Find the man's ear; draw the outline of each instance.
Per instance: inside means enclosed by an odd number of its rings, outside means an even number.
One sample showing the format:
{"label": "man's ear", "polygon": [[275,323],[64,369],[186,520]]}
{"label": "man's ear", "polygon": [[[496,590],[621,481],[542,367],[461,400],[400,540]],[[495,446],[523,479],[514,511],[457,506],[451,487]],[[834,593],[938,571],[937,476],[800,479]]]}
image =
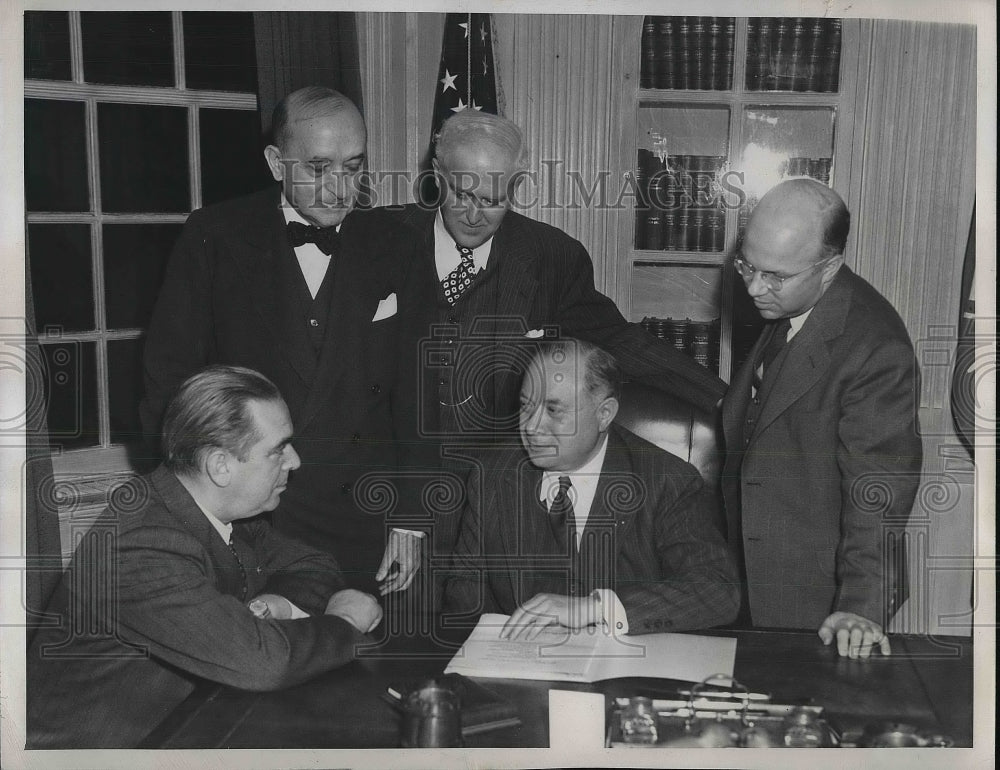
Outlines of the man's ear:
{"label": "man's ear", "polygon": [[220,448],[213,448],[204,455],[204,470],[205,474],[216,486],[224,488],[229,486],[232,479],[232,475],[230,465],[232,459],[228,452]]}
{"label": "man's ear", "polygon": [[619,407],[619,402],[617,398],[610,396],[604,399],[598,407],[597,413],[599,424],[599,428],[602,433],[607,430],[617,414]]}
{"label": "man's ear", "polygon": [[264,155],[269,168],[275,181],[283,181],[285,176],[285,165],[282,161],[282,155],[280,149],[274,145],[268,145],[264,150]]}
{"label": "man's ear", "polygon": [[823,287],[823,292],[831,284],[845,260],[844,254],[840,253],[833,258],[823,267],[821,283]]}

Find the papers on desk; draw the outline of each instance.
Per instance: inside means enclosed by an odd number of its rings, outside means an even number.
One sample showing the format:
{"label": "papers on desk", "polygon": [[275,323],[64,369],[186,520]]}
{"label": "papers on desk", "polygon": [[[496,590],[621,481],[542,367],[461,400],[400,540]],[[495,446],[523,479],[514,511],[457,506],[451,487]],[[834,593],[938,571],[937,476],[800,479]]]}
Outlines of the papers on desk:
{"label": "papers on desk", "polygon": [[736,639],[686,634],[647,634],[635,636],[613,636],[593,627],[576,631],[555,627],[548,628],[531,641],[499,639],[500,632],[509,615],[484,614],[466,642],[450,662],[444,672],[476,677],[582,682],[586,683],[625,677],[665,678],[698,682],[713,674],[733,675]]}

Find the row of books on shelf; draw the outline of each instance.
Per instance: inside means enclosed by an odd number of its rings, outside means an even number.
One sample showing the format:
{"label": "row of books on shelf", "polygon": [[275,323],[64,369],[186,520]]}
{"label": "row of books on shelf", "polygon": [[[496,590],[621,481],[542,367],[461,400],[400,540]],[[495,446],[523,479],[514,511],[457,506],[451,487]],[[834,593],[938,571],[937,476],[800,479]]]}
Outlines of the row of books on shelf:
{"label": "row of books on shelf", "polygon": [[[839,79],[842,26],[841,19],[797,17],[747,19],[746,90],[758,91],[837,92]],[[687,16],[645,16],[641,40],[640,88],[652,89],[727,90],[732,89],[736,23],[735,17]]]}
{"label": "row of books on shelf", "polygon": [[638,149],[637,165],[638,202],[636,216],[635,245],[637,249],[658,250],[723,251],[725,243],[725,215],[718,192],[717,179],[725,164],[725,156],[679,155],[663,157],[645,149]]}
{"label": "row of books on shelf", "polygon": [[839,86],[840,57],[842,37],[841,19],[825,18],[781,17],[777,18],[752,18],[747,21],[747,48],[746,89],[757,91],[837,92]]}
{"label": "row of books on shelf", "polygon": [[641,322],[642,327],[655,336],[668,342],[676,349],[690,356],[698,363],[714,371],[718,371],[719,366],[720,336],[720,319],[709,321],[694,321],[689,318],[682,319],[649,317],[644,317]]}
{"label": "row of books on shelf", "polygon": [[678,16],[645,16],[641,41],[640,87],[651,89],[679,89],[728,90],[732,88],[733,64],[736,25],[734,17]]}

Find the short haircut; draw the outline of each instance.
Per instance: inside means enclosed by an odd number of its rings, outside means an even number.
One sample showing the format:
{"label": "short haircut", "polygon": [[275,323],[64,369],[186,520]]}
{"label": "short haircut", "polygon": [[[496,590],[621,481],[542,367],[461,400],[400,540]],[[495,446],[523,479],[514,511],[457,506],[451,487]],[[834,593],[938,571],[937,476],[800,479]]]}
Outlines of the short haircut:
{"label": "short haircut", "polygon": [[189,378],[182,384],[166,409],[163,425],[162,446],[165,466],[178,475],[192,475],[199,472],[202,458],[206,452],[217,448],[226,450],[242,461],[246,460],[250,449],[260,438],[259,430],[249,408],[250,401],[274,402],[283,400],[277,387],[260,373],[248,368],[216,365],[204,369]]}
{"label": "short haircut", "polygon": [[283,150],[289,138],[290,124],[302,120],[331,116],[348,106],[356,108],[352,101],[339,92],[327,87],[317,86],[310,86],[295,91],[285,97],[273,108],[271,126],[271,142]]}
{"label": "short haircut", "polygon": [[578,364],[583,366],[584,386],[589,394],[596,399],[602,399],[610,397],[620,400],[623,376],[622,371],[615,357],[603,349],[587,341],[573,338],[564,338],[560,340],[540,343],[536,357],[554,358],[558,356],[564,356],[568,351],[576,350]]}
{"label": "short haircut", "polygon": [[487,141],[507,151],[514,162],[515,171],[527,171],[530,153],[521,130],[513,121],[493,114],[471,109],[465,109],[448,118],[443,124],[435,138],[435,157],[440,160],[457,146]]}

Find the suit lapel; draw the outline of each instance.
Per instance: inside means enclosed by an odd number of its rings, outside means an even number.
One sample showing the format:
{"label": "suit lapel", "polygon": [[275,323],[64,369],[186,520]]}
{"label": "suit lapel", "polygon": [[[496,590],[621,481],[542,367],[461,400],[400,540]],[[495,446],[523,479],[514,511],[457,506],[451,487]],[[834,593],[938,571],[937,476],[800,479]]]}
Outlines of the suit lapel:
{"label": "suit lapel", "polygon": [[605,458],[595,495],[584,531],[599,524],[604,526],[613,525],[616,535],[613,540],[615,549],[615,561],[621,547],[620,542],[623,536],[632,530],[635,525],[636,515],[620,513],[620,506],[612,504],[619,500],[625,509],[633,510],[635,501],[643,501],[647,492],[643,486],[644,482],[636,475],[630,460],[628,448],[621,437],[616,426],[611,424]]}
{"label": "suit lapel", "polygon": [[724,399],[722,413],[723,431],[726,441],[727,452],[743,451],[743,422],[745,418],[748,401],[751,397],[751,389],[756,362],[762,356],[763,350],[769,340],[768,331],[762,331],[747,357],[736,373],[729,387],[729,395]]}
{"label": "suit lapel", "polygon": [[845,265],[813,309],[802,328],[793,338],[785,349],[778,376],[765,385],[760,413],[750,444],[772,423],[824,377],[831,364],[827,344],[829,340],[835,339],[842,333],[850,301],[849,270]]}
{"label": "suit lapel", "polygon": [[254,301],[252,310],[248,308],[248,312],[256,312],[260,318],[262,327],[271,335],[271,346],[285,359],[304,382],[309,383],[315,374],[316,360],[305,330],[300,321],[301,305],[298,282],[302,280],[299,266],[285,233],[285,222],[279,206],[279,191],[275,189],[260,197],[260,209],[257,216],[250,217],[240,234],[247,247],[247,264],[239,264],[239,271],[249,288]]}
{"label": "suit lapel", "polygon": [[535,295],[538,290],[537,267],[538,257],[527,240],[519,221],[519,215],[509,211],[494,237],[489,264],[498,271],[499,287],[496,312],[498,316],[521,319],[527,324]]}

